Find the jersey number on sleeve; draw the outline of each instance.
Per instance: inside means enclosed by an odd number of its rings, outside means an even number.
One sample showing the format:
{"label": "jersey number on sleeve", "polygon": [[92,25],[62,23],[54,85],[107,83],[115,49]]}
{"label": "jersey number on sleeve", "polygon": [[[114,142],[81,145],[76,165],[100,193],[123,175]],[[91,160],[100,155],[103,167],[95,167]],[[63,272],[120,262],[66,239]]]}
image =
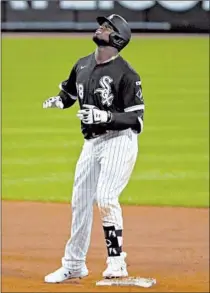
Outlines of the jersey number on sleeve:
{"label": "jersey number on sleeve", "polygon": [[79,83],[80,84],[76,84],[77,90],[78,95],[81,100],[84,98],[84,88],[83,84]]}

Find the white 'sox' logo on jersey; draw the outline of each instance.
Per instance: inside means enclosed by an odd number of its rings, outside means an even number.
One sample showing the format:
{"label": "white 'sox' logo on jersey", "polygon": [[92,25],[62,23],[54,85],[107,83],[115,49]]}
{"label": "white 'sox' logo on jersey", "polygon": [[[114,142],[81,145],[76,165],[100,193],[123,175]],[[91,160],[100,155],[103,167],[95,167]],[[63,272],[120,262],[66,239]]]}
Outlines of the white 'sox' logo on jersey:
{"label": "white 'sox' logo on jersey", "polygon": [[110,85],[113,81],[114,80],[110,77],[108,76],[104,76],[100,79],[99,83],[101,87],[101,88],[96,89],[94,92],[94,94],[99,93],[102,99],[101,101],[103,105],[111,106],[112,102],[114,98],[114,96],[111,91],[111,85]]}

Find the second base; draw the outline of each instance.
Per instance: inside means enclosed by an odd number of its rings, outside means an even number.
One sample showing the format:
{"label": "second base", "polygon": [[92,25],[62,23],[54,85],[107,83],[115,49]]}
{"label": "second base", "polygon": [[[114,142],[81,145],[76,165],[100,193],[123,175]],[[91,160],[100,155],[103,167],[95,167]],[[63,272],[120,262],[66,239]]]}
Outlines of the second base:
{"label": "second base", "polygon": [[110,279],[106,279],[96,282],[96,286],[136,286],[145,288],[149,288],[156,284],[156,280],[152,278],[147,278],[133,277],[130,277],[126,278],[120,278]]}

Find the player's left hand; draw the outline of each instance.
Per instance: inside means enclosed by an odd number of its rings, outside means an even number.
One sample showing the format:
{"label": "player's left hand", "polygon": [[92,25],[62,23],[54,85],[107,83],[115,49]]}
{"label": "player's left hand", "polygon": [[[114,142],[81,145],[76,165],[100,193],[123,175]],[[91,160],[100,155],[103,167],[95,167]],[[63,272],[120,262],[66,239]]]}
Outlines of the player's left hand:
{"label": "player's left hand", "polygon": [[96,107],[92,105],[84,104],[82,109],[78,111],[77,116],[84,124],[97,124],[110,122],[109,121],[111,117],[110,116],[111,113],[106,111],[100,110]]}

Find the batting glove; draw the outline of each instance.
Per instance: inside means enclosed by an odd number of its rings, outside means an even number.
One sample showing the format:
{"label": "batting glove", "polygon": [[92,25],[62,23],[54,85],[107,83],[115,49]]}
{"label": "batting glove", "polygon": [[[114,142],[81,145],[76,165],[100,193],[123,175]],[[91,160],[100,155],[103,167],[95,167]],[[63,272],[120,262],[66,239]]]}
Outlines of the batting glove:
{"label": "batting glove", "polygon": [[83,104],[83,109],[82,109],[78,111],[77,116],[84,124],[92,124],[109,123],[111,120],[111,112],[100,110],[96,107],[92,105]]}
{"label": "batting glove", "polygon": [[56,97],[51,97],[44,102],[43,104],[43,108],[58,108],[63,109],[64,107],[64,105],[60,96],[54,96]]}

